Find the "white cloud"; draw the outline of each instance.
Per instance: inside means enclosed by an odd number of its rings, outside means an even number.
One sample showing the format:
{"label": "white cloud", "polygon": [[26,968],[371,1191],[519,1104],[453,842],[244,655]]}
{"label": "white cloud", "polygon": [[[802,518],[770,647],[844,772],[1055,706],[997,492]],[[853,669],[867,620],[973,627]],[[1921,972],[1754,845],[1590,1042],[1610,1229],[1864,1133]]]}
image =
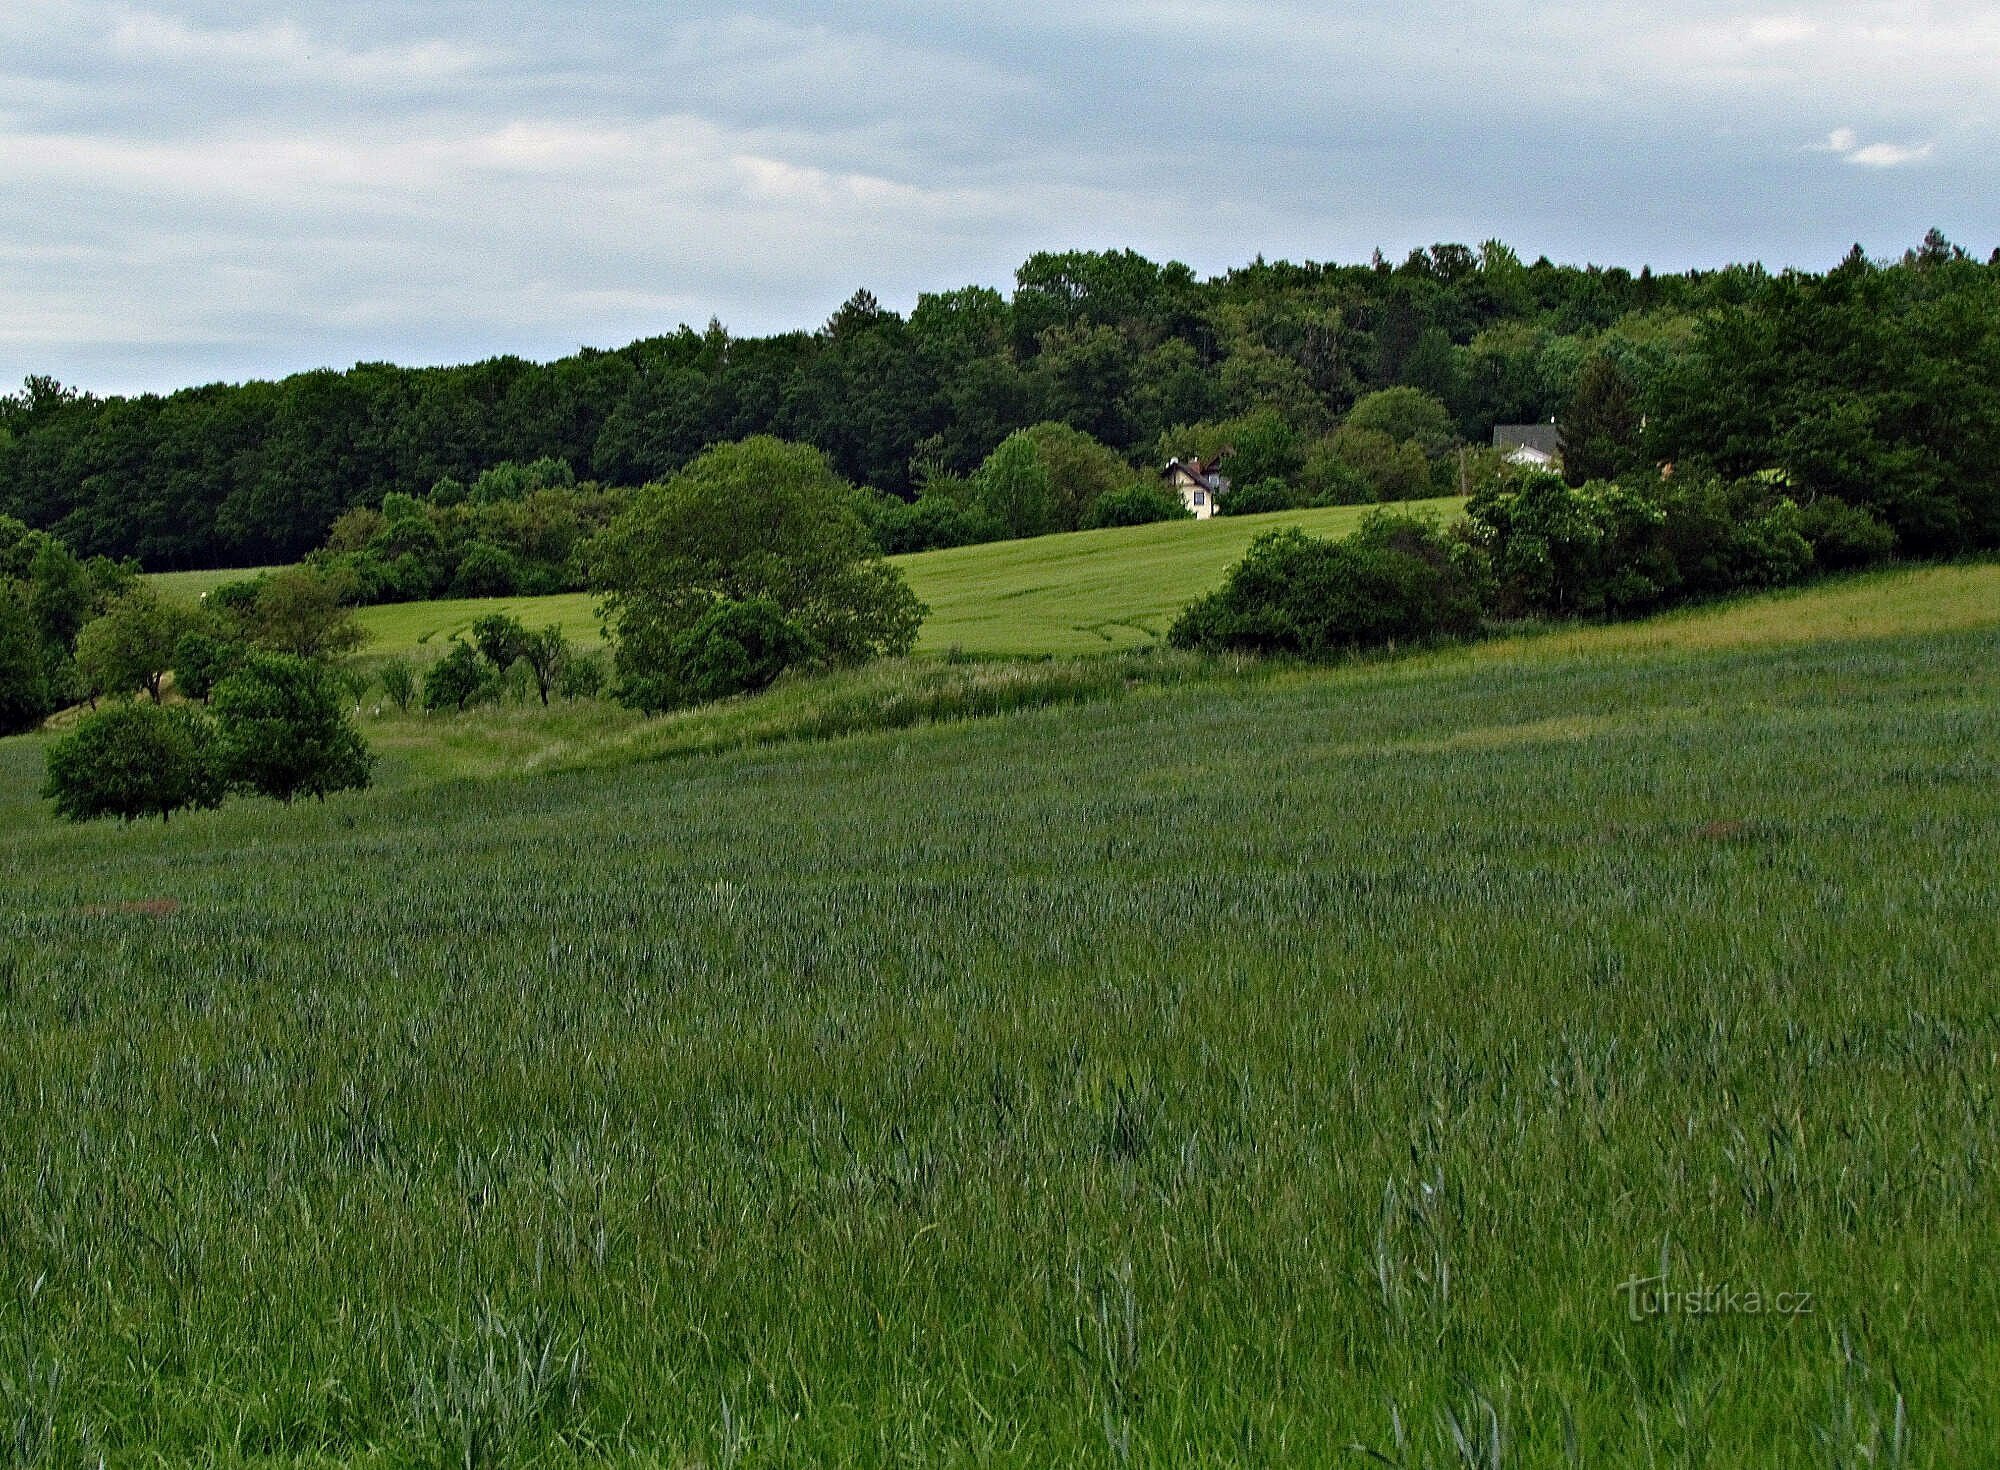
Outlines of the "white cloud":
{"label": "white cloud", "polygon": [[1935,144],[1930,142],[1917,145],[1905,145],[1883,142],[1854,149],[1846,154],[1847,161],[1852,164],[1870,168],[1887,169],[1900,167],[1926,160],[1934,153]]}
{"label": "white cloud", "polygon": [[1929,159],[1935,151],[1935,141],[1929,141],[1919,144],[1902,144],[1883,142],[1862,145],[1856,128],[1842,126],[1832,131],[1823,146],[1814,151],[1830,152],[1857,166],[1879,169],[1897,168]]}
{"label": "white cloud", "polygon": [[492,65],[499,58],[495,51],[436,39],[366,48],[350,48],[312,35],[289,20],[240,29],[199,27],[179,18],[146,11],[122,11],[109,37],[113,51],[126,59],[185,67],[224,68],[330,80],[352,85],[430,84],[462,77]]}

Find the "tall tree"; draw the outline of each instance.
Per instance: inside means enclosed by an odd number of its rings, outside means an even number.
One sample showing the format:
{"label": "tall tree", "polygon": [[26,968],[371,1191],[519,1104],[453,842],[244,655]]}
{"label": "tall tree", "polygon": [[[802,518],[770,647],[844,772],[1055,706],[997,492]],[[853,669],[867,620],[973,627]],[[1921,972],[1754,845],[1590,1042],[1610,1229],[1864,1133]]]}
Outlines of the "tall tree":
{"label": "tall tree", "polygon": [[1638,463],[1641,418],[1634,384],[1616,361],[1601,352],[1588,361],[1563,421],[1563,468],[1570,485],[1578,487],[1590,481],[1614,479]]}

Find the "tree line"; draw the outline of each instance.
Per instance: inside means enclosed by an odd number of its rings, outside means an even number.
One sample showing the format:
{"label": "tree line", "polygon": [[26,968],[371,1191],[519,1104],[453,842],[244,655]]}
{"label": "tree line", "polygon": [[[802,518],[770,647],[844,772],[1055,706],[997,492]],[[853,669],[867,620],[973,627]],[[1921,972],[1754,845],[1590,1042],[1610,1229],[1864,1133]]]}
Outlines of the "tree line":
{"label": "tree line", "polygon": [[[1448,245],[1361,265],[1258,262],[1211,279],[1125,251],[1039,254],[1020,267],[1012,295],[977,286],[923,296],[906,318],[861,291],[817,330],[742,339],[713,324],[541,365],[507,357],[462,367],[409,369],[380,364],[152,396],[98,398],[40,377],[0,402],[0,511],[59,535],[83,556],[136,557],[152,569],[289,562],[323,545],[345,512],[474,485],[498,466],[556,462],[574,482],[630,487],[668,478],[712,445],[767,434],[820,448],[842,476],[906,505],[931,486],[946,491],[924,515],[950,523],[971,497],[961,489],[1015,433],[1053,424],[1087,435],[1128,466],[1152,466],[1172,446],[1247,442],[1269,452],[1237,482],[1304,499],[1407,497],[1438,465],[1349,425],[1355,406],[1381,389],[1414,388],[1441,405],[1447,435],[1478,444],[1496,422],[1543,422],[1568,410],[1593,360],[1614,363],[1644,409],[1703,344],[1704,324],[1717,316],[1753,321],[1782,290],[1811,288],[1812,278],[1773,276],[1755,265],[1673,275],[1523,261],[1500,242]],[[1935,241],[1883,274],[1924,270],[1927,251],[1986,272]]]}
{"label": "tree line", "polygon": [[1169,635],[1180,647],[1322,656],[1363,648],[1471,635],[1495,622],[1526,618],[1629,618],[1676,603],[1796,583],[1821,572],[1863,567],[1895,557],[1938,557],[2000,550],[2000,267],[1978,264],[1934,234],[1920,251],[1887,269],[1856,252],[1825,277],[1788,276],[1770,281],[1747,307],[1703,318],[1691,344],[1643,394],[1606,358],[1588,369],[1566,424],[1565,473],[1503,473],[1475,489],[1457,526],[1384,513],[1341,542],[1282,532],[1260,538],[1220,589],[1186,609]]}

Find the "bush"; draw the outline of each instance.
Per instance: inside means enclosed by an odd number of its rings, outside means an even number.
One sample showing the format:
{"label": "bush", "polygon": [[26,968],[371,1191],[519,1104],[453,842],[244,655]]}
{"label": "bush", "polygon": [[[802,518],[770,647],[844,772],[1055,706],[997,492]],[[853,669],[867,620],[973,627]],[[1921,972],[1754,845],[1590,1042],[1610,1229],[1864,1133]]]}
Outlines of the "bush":
{"label": "bush", "polygon": [[812,651],[809,641],[774,602],[760,600],[719,603],[676,642],[677,676],[684,695],[690,702],[701,702],[766,688],[790,666],[808,661]]}
{"label": "bush", "polygon": [[472,646],[461,640],[454,640],[449,652],[426,672],[422,682],[422,695],[425,711],[436,712],[447,709],[462,712],[470,706],[494,698],[497,692],[497,683],[490,665],[483,662]]}
{"label": "bush", "polygon": [[221,772],[232,788],[268,796],[289,804],[302,794],[323,798],[333,792],[367,786],[373,759],[345,707],[340,679],[330,666],[291,655],[254,655],[216,687],[211,703],[216,715]]}
{"label": "bush", "polygon": [[1293,509],[1300,505],[1299,496],[1292,486],[1281,480],[1268,478],[1231,486],[1227,494],[1218,498],[1217,513],[1227,515],[1253,515]]}
{"label": "bush", "polygon": [[863,507],[876,542],[884,555],[896,555],[975,544],[996,539],[999,530],[977,508],[937,494],[925,495],[911,503],[879,493]]}
{"label": "bush", "polygon": [[255,604],[264,580],[260,577],[234,581],[217,585],[204,596],[203,603],[210,610],[237,617],[245,616]]}
{"label": "bush", "polygon": [[1508,615],[1596,615],[1628,613],[1656,604],[1679,582],[1678,569],[1663,540],[1667,514],[1649,497],[1616,484],[1596,483],[1571,488],[1561,476],[1543,472],[1525,476],[1516,488],[1496,486],[1472,497],[1467,518],[1490,556],[1499,610]]}
{"label": "bush", "polygon": [[1123,489],[1113,491],[1102,496],[1093,504],[1085,519],[1085,528],[1098,528],[1141,525],[1181,519],[1193,519],[1193,514],[1180,495],[1162,485],[1137,482]]}
{"label": "bush", "polygon": [[1764,481],[1748,480],[1726,485],[1713,479],[1689,476],[1661,486],[1653,492],[1665,517],[1660,537],[1675,574],[1670,589],[1678,596],[1707,596],[1786,585],[1804,576],[1813,564],[1813,549],[1801,531],[1802,516],[1795,503]]}
{"label": "bush", "polygon": [[206,702],[218,682],[239,667],[246,653],[241,644],[199,628],[182,634],[174,646],[172,670],[176,690],[184,697]]}
{"label": "bush", "polygon": [[1897,549],[1894,530],[1868,511],[1830,496],[1817,499],[1801,509],[1797,528],[1812,548],[1815,565],[1826,570],[1854,569],[1889,559]]}
{"label": "bush", "polygon": [[207,717],[184,705],[168,708],[147,704],[121,704],[85,719],[73,732],[53,744],[48,751],[45,795],[54,799],[59,816],[75,822],[114,816],[128,823],[142,816],[158,815],[164,822],[177,810],[219,806],[226,786],[219,770],[216,730]]}
{"label": "bush", "polygon": [[454,596],[469,598],[505,597],[515,595],[519,589],[520,571],[517,559],[505,549],[483,542],[475,542],[466,549],[452,582]]}
{"label": "bush", "polygon": [[418,682],[413,668],[409,660],[398,658],[385,662],[377,672],[377,680],[384,694],[400,712],[408,713],[418,696]]}
{"label": "bush", "polygon": [[600,694],[607,680],[604,658],[596,654],[572,656],[561,665],[556,678],[555,692],[566,700],[573,700],[594,698]]}
{"label": "bush", "polygon": [[1188,607],[1169,631],[1170,643],[1182,648],[1295,654],[1314,658],[1397,642],[1424,641],[1471,634],[1482,622],[1483,565],[1477,551],[1464,541],[1446,536],[1430,521],[1378,513],[1352,535],[1338,542],[1287,528],[1260,536],[1218,591]]}

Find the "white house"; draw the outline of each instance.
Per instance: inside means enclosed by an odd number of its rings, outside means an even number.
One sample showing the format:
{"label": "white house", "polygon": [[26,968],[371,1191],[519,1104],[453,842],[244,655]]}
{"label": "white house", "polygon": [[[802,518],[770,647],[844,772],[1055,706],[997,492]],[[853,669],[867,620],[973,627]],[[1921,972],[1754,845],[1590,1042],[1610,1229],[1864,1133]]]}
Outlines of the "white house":
{"label": "white house", "polygon": [[1496,426],[1493,432],[1493,447],[1504,451],[1509,463],[1541,469],[1560,470],[1563,444],[1561,429],[1554,421],[1548,423],[1505,425]]}
{"label": "white house", "polygon": [[1170,461],[1161,474],[1168,488],[1178,493],[1195,519],[1207,519],[1215,515],[1217,498],[1227,493],[1230,481],[1211,464],[1205,464],[1199,457],[1185,460],[1177,458]]}

